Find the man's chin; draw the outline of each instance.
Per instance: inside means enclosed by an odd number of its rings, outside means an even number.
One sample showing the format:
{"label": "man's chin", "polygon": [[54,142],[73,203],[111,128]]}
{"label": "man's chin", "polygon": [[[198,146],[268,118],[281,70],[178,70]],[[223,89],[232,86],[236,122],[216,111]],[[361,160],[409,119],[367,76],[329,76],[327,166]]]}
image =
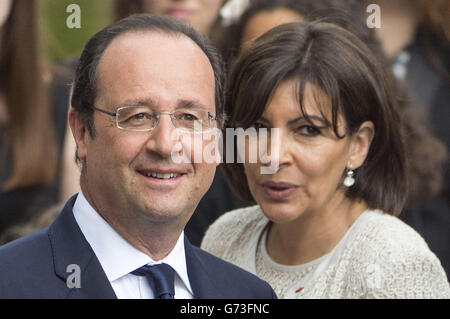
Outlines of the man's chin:
{"label": "man's chin", "polygon": [[179,220],[185,220],[187,215],[189,215],[187,219],[192,215],[187,212],[186,208],[181,205],[173,205],[175,204],[180,204],[175,202],[177,201],[172,199],[171,203],[166,203],[162,201],[154,203],[150,206],[146,205],[141,211],[141,214],[148,220],[152,222],[167,223],[172,222],[176,222]]}

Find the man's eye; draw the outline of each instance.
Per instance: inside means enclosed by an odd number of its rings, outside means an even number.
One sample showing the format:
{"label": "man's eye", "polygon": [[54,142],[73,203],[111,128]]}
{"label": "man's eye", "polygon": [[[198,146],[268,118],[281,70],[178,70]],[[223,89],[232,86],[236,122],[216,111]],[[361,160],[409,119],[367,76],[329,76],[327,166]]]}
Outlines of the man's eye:
{"label": "man's eye", "polygon": [[193,114],[187,113],[183,113],[178,116],[178,117],[180,120],[187,121],[194,121],[198,120],[198,117]]}
{"label": "man's eye", "polygon": [[134,115],[130,118],[138,120],[147,119],[151,118],[151,115],[147,113],[139,113]]}

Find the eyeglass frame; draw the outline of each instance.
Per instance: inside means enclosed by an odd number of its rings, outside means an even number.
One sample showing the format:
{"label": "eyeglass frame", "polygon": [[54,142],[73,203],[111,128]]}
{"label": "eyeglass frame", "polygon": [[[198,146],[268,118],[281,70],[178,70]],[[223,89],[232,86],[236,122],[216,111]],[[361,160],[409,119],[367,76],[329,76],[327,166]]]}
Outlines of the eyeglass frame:
{"label": "eyeglass frame", "polygon": [[[190,133],[203,133],[207,132],[213,128],[211,126],[208,130],[204,131],[191,131],[182,128],[178,128],[175,123],[176,123],[174,113],[179,111],[176,110],[172,112],[159,112],[155,115],[156,119],[156,123],[152,128],[148,129],[138,129],[140,130],[127,129],[119,126],[118,119],[118,111],[125,108],[134,107],[132,105],[120,107],[117,109],[115,113],[105,110],[98,108],[92,104],[91,107],[92,109],[114,117],[116,118],[116,127],[122,130],[136,132],[146,132],[151,131],[155,129],[159,123],[161,115],[170,115],[173,126],[177,129]],[[208,115],[208,119],[214,121],[218,121],[217,116],[211,114],[211,112],[207,111]],[[134,106],[137,107],[139,106]]]}

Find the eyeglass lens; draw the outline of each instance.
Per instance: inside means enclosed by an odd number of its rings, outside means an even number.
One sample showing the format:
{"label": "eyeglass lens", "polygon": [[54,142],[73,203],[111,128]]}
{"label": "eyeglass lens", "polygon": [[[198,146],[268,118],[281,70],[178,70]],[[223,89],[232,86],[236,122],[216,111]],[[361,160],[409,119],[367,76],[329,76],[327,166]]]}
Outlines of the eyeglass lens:
{"label": "eyeglass lens", "polygon": [[174,112],[165,112],[157,113],[147,107],[133,106],[129,107],[122,107],[117,110],[117,124],[119,128],[130,130],[150,130],[156,127],[159,121],[160,116],[164,114],[171,115],[172,121],[175,127],[181,129],[188,131],[205,130],[210,128],[211,124],[209,112],[205,110],[192,108],[184,110],[178,110]]}

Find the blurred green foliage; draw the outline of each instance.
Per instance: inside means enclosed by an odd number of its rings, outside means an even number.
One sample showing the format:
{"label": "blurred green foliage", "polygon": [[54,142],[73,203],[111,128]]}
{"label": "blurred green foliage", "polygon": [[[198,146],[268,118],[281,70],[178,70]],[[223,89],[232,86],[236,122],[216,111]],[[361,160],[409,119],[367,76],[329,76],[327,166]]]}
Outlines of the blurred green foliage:
{"label": "blurred green foliage", "polygon": [[[44,55],[48,60],[52,62],[64,60],[69,60],[78,57],[89,38],[106,26],[112,22],[112,0],[39,0],[40,28],[42,47]],[[67,8],[71,4],[76,4],[80,6],[81,12],[81,28],[76,28],[70,29],[66,23],[67,19],[71,14],[71,12],[66,12]]]}

